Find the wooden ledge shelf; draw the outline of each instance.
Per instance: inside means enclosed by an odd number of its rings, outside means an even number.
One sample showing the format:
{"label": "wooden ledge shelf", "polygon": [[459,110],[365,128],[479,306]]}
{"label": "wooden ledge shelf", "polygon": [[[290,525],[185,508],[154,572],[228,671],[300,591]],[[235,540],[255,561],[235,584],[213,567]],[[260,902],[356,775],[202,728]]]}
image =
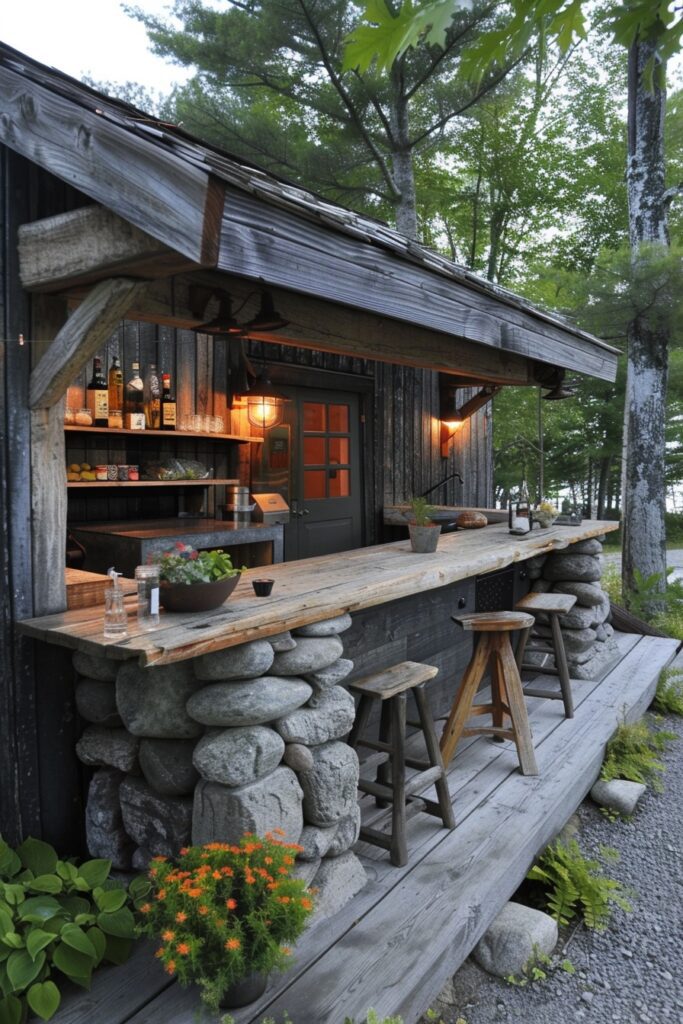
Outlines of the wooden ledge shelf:
{"label": "wooden ledge shelf", "polygon": [[180,430],[170,431],[149,429],[141,430],[133,430],[121,428],[96,427],[81,425],[64,424],[65,432],[92,434],[102,434],[115,436],[150,437],[160,437],[169,439],[190,438],[220,441],[234,441],[240,443],[263,443],[263,438],[251,436],[226,433],[184,431]]}
{"label": "wooden ledge shelf", "polygon": [[212,479],[151,480],[129,481],[79,481],[67,482],[67,489],[96,488],[164,487],[193,486],[215,486],[239,484],[239,479]]}

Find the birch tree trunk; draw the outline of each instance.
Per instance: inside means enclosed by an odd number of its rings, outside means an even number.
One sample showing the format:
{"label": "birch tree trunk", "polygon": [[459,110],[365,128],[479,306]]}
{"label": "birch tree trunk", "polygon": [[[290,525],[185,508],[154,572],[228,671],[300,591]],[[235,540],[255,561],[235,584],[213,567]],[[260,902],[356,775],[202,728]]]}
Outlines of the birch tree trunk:
{"label": "birch tree trunk", "polygon": [[[623,579],[626,598],[635,588],[635,571],[647,576],[655,573],[661,574],[659,590],[663,592],[666,586],[665,507],[665,428],[669,331],[660,318],[652,320],[645,309],[628,326],[628,359],[625,416],[626,458],[623,499]],[[628,144],[627,180],[631,255],[637,281],[639,264],[653,254],[653,247],[668,248],[664,144],[665,87],[655,84],[651,93],[647,90],[643,77],[645,65],[655,57],[655,42],[636,40],[629,52]]]}
{"label": "birch tree trunk", "polygon": [[406,98],[402,59],[393,64],[391,75],[393,92],[390,115],[392,150],[391,154],[392,176],[400,196],[395,205],[395,212],[397,229],[409,238],[418,240],[418,229],[416,195],[413,156],[413,150],[410,139],[409,103]]}

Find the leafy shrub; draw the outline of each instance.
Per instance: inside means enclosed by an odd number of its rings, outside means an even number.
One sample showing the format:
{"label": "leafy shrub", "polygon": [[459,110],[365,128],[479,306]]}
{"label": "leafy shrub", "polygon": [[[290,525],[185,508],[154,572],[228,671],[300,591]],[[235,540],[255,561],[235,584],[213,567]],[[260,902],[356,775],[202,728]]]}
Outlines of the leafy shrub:
{"label": "leafy shrub", "polygon": [[637,722],[629,724],[622,722],[607,745],[606,757],[601,770],[601,778],[607,781],[622,779],[651,785],[655,791],[662,792],[663,786],[659,777],[665,770],[663,763],[659,759],[659,755],[667,748],[668,744],[678,738],[675,733],[663,730],[652,730],[644,718]]}
{"label": "leafy shrub", "polygon": [[[598,860],[584,858],[577,841],[572,839],[565,843],[557,841],[546,848],[536,864],[528,872],[527,878],[542,885],[547,909],[559,924],[566,925],[579,913],[587,927],[600,931],[606,928],[614,904],[629,912],[631,907],[624,895],[624,888],[620,882],[604,876],[602,866]],[[618,854],[609,848],[601,848],[603,859],[618,859]]]}
{"label": "leafy shrub", "polygon": [[50,1019],[58,1009],[61,998],[58,985],[60,974],[80,986],[89,988],[92,971],[104,960],[118,965],[128,958],[134,933],[134,921],[126,888],[108,879],[111,861],[96,858],[79,864],[60,860],[51,845],[29,837],[14,851],[0,838],[0,1024],[21,1024],[29,1008],[44,1020]]}
{"label": "leafy shrub", "polygon": [[247,833],[237,845],[214,843],[182,849],[176,865],[159,856],[152,860],[148,878],[136,893],[136,906],[142,917],[141,931],[162,940],[157,953],[166,971],[184,985],[195,982],[200,986],[202,998],[210,1008],[216,1009],[229,986],[252,973],[265,974],[287,966],[291,951],[284,943],[293,942],[302,932],[313,907],[303,881],[290,877],[298,846],[283,843],[268,834],[262,839]]}
{"label": "leafy shrub", "polygon": [[654,709],[661,714],[670,714],[683,716],[683,671],[674,669],[666,669],[660,675],[653,704]]}

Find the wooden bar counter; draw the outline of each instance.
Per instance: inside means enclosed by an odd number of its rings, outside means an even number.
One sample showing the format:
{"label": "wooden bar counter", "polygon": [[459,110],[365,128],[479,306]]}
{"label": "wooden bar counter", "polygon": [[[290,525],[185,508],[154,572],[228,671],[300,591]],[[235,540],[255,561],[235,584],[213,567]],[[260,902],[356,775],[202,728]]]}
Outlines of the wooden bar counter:
{"label": "wooden bar counter", "polygon": [[[525,539],[510,535],[506,525],[496,524],[479,530],[463,531],[442,535],[437,552],[426,555],[412,553],[408,540],[268,567],[245,572],[231,598],[220,608],[210,613],[174,614],[162,612],[161,626],[150,632],[138,632],[134,614],[129,620],[129,635],[124,641],[108,640],[103,637],[103,607],[88,608],[22,621],[18,627],[26,636],[88,653],[118,659],[137,658],[141,666],[157,666],[185,660],[350,612],[357,612],[408,597],[418,597],[455,583],[480,576],[539,555],[547,554],[618,529],[617,522],[586,520],[580,525],[535,530]],[[266,575],[276,581],[270,598],[255,598],[251,580]]]}

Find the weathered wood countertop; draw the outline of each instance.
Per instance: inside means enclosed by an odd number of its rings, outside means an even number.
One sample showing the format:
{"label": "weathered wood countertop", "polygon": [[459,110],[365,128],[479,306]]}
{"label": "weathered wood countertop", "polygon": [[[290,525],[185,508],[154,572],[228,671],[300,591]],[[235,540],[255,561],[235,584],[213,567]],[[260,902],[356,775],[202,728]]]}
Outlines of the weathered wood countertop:
{"label": "weathered wood countertop", "polygon": [[[492,571],[617,529],[619,523],[587,520],[580,526],[565,526],[539,530],[522,539],[510,535],[506,525],[494,525],[478,530],[456,532],[442,536],[435,554],[413,554],[408,540],[246,571],[227,603],[212,612],[185,614],[162,612],[161,625],[153,631],[139,632],[134,613],[129,620],[129,636],[123,641],[109,640],[103,637],[103,607],[87,608],[19,622],[19,631],[35,639],[118,659],[137,657],[142,666],[155,666],[183,660],[341,614],[356,611]],[[269,598],[255,598],[250,581],[267,575],[276,582]]]}

